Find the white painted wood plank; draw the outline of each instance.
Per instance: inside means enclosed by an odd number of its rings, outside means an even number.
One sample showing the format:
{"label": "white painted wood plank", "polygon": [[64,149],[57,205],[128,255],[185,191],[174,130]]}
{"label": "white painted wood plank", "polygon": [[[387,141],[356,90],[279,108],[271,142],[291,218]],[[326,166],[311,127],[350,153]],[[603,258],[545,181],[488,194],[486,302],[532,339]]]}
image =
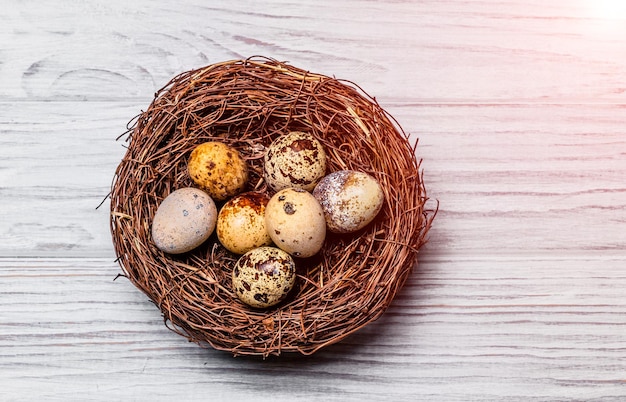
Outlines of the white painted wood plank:
{"label": "white painted wood plank", "polygon": [[7,103],[0,103],[0,221],[1,255],[27,255],[48,254],[64,256],[79,255],[111,255],[111,238],[108,226],[109,206],[107,202],[101,209],[95,209],[106,197],[110,189],[115,169],[124,154],[123,142],[116,142],[116,138],[125,131],[126,123],[141,109],[118,103],[44,102],[29,102]]}
{"label": "white painted wood plank", "polygon": [[625,12],[604,15],[601,7],[607,0],[468,1],[464,0],[394,1],[349,0],[340,2],[327,0],[311,3],[282,0],[252,1],[133,1],[76,1],[16,2],[2,0],[0,48],[0,96],[7,98],[127,99],[151,94],[176,73],[214,62],[263,54],[318,72],[354,80],[380,96],[394,95],[405,99],[470,100],[512,99],[533,100],[625,101],[626,62],[622,40],[626,35]]}
{"label": "white painted wood plank", "polygon": [[440,212],[431,233],[431,246],[443,254],[464,253],[486,255],[513,254],[531,256],[537,253],[562,255],[574,252],[591,252],[598,251],[624,253],[626,249],[626,235],[623,229],[626,219],[626,116],[621,105],[537,105],[519,104],[441,106],[405,105],[397,112],[398,119],[411,121],[409,114],[416,114],[416,121],[409,125],[410,132],[420,137],[419,156],[423,157],[423,166],[430,195],[440,201]]}
{"label": "white painted wood plank", "polygon": [[[626,260],[625,116],[626,94],[626,9],[611,0],[395,1],[346,0],[309,3],[283,0],[225,1],[22,1],[0,0],[0,399],[5,400],[260,400],[518,401],[585,400],[620,401],[626,399],[626,314],[624,264]],[[148,105],[154,92],[179,72],[214,62],[258,54],[271,56],[311,70],[356,81],[379,100],[420,143],[419,150],[430,195],[440,201],[440,211],[418,268],[385,316],[351,338],[308,359],[235,359],[213,350],[203,350],[165,329],[156,308],[118,273],[110,241],[107,206],[94,210],[106,193],[123,148],[114,141],[130,118]]]}
{"label": "white painted wood plank", "polygon": [[328,400],[335,401],[380,400],[398,401],[423,400],[590,400],[601,397],[614,401],[626,394],[626,330],[626,301],[622,295],[626,282],[622,258],[593,257],[534,259],[502,258],[493,259],[437,258],[426,255],[389,311],[381,319],[340,344],[328,348],[310,358],[289,357],[280,359],[233,358],[222,352],[202,349],[164,328],[159,311],[123,277],[113,281],[120,269],[109,259],[0,259],[0,379],[6,400],[163,400],[174,397],[185,400],[203,400],[210,395],[213,400]]}

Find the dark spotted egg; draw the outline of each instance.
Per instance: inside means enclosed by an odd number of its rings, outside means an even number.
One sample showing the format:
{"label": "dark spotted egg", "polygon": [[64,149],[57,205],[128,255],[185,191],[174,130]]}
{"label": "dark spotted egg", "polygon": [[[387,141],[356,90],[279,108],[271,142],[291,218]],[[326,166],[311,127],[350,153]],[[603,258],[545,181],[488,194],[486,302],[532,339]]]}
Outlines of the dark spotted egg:
{"label": "dark spotted egg", "polygon": [[286,188],[299,188],[311,192],[320,179],[326,174],[326,154],[320,142],[310,134],[304,132],[294,131],[278,138],[272,142],[268,148],[264,158],[264,178],[268,185],[276,192]]}
{"label": "dark spotted egg", "polygon": [[275,247],[259,247],[248,252],[239,258],[232,272],[232,289],[240,300],[251,307],[264,308],[274,306],[286,298],[296,282],[296,271],[295,262],[289,254]]}

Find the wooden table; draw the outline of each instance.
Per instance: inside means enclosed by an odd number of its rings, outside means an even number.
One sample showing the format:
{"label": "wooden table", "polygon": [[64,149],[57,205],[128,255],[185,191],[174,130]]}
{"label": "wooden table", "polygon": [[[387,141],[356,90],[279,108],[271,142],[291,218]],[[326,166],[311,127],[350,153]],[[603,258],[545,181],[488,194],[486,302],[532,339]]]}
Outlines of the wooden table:
{"label": "wooden table", "polygon": [[[347,1],[178,1],[0,1],[0,401],[224,400],[287,401],[469,401],[626,400],[626,7],[619,0]],[[177,73],[219,61],[244,58],[257,54],[272,57],[305,69],[357,82],[394,116],[419,145],[417,149],[430,197],[441,206],[418,266],[386,315],[355,335],[308,358],[287,356],[277,359],[234,358],[226,353],[202,349],[166,329],[158,309],[120,274],[110,238],[107,192],[125,148],[115,139],[125,131],[126,123],[149,104],[155,91]]]}

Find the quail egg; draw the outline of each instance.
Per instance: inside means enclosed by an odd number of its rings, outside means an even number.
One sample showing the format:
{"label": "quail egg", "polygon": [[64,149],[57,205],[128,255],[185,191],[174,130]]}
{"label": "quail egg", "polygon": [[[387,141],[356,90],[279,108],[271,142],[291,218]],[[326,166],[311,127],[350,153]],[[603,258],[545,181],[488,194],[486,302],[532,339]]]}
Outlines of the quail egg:
{"label": "quail egg", "polygon": [[230,251],[237,254],[243,254],[255,248],[270,245],[272,241],[267,231],[265,223],[265,209],[270,197],[264,193],[258,192],[245,192],[234,197],[224,204],[218,215],[216,230],[219,242]]}
{"label": "quail egg", "polygon": [[264,157],[264,178],[270,188],[276,191],[291,187],[304,189],[311,192],[317,183],[326,174],[326,154],[320,142],[310,134],[303,132],[295,131],[278,138],[271,143]]}
{"label": "quail egg", "polygon": [[264,308],[273,306],[285,299],[295,284],[296,278],[296,271],[295,262],[289,254],[275,247],[259,247],[248,252],[241,256],[234,266],[232,274],[232,284],[233,290],[239,299],[250,306],[258,308]]}
{"label": "quail egg", "polygon": [[326,224],[323,211],[319,203],[312,194],[302,189],[288,188],[280,191],[273,195],[266,207],[265,214],[265,219],[267,230],[275,245],[295,257],[309,257],[314,255],[322,248],[326,234]]}
{"label": "quail egg", "polygon": [[215,141],[211,141],[199,145],[193,149],[188,161],[188,172],[194,183],[203,189],[216,201],[222,201],[243,191],[248,179],[248,169],[245,161],[236,149],[224,143]]}
{"label": "quail egg", "polygon": [[370,223],[377,215],[381,209],[384,201],[384,194],[378,181],[371,175],[361,172],[350,170],[344,170],[331,173],[323,178],[317,185],[312,194],[319,202],[323,209],[327,225],[329,231],[335,233],[349,233],[361,229]]}
{"label": "quail egg", "polygon": [[169,194],[159,205],[152,221],[152,238],[155,244],[160,250],[172,254],[179,254],[192,250],[207,240],[214,230],[216,224],[217,214],[216,206],[212,198],[201,190],[194,188],[181,188]]}

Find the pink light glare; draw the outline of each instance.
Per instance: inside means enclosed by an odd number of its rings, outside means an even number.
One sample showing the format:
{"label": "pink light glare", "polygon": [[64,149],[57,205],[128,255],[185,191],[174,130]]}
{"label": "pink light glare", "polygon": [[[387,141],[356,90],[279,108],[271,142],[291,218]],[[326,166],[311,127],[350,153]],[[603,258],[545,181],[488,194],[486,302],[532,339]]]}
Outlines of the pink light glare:
{"label": "pink light glare", "polygon": [[590,13],[590,17],[595,18],[613,20],[617,19],[626,21],[626,1],[622,0],[585,0]]}
{"label": "pink light glare", "polygon": [[626,35],[626,0],[579,0],[580,2],[582,15],[586,22],[587,34],[604,38],[608,36],[621,41]]}

